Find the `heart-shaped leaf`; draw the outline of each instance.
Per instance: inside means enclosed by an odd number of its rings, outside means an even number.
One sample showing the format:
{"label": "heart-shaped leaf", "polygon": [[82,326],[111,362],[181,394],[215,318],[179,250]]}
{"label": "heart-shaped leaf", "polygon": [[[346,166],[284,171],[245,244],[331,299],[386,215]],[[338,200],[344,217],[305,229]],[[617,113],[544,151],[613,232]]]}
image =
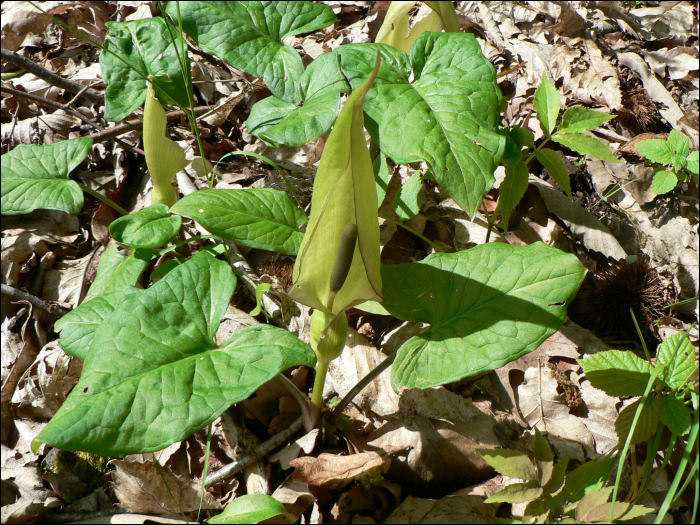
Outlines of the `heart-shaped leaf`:
{"label": "heart-shaped leaf", "polygon": [[[421,35],[412,47],[409,61],[405,53],[383,44],[357,44],[343,46],[336,51],[341,54],[341,67],[353,89],[370,74],[378,48],[382,54],[382,65],[375,84],[366,97],[365,111],[378,124],[382,152],[399,164],[421,161],[427,162],[441,185],[468,214],[474,215],[483,197],[496,181],[493,174],[505,150],[505,137],[497,132],[500,118],[501,96],[493,66],[485,56],[473,35],[460,33],[426,33]],[[408,83],[412,66],[415,80]]]}
{"label": "heart-shaped leaf", "polygon": [[[302,101],[300,80],[304,72],[304,66],[297,50],[282,43],[285,37],[309,32],[329,26],[335,22],[335,16],[331,8],[325,5],[304,1],[283,1],[273,2],[251,1],[227,1],[215,2],[191,1],[178,4],[184,30],[205,51],[219,57],[231,66],[263,79],[274,96],[298,106]],[[178,16],[178,5],[170,3],[166,12],[176,20]]]}
{"label": "heart-shaped leaf", "polygon": [[300,107],[273,96],[260,101],[253,106],[247,124],[248,129],[251,133],[277,145],[281,143],[291,146],[299,146],[315,140],[330,130],[338,115],[340,108],[340,93],[350,90],[340,70],[338,53],[325,53],[317,58],[306,70],[301,79],[301,88],[304,104]]}
{"label": "heart-shaped leaf", "polygon": [[115,220],[110,225],[110,232],[117,242],[137,248],[156,248],[165,245],[178,234],[182,220],[180,216],[170,214],[167,206],[163,204],[154,204],[146,208]]}
{"label": "heart-shaped leaf", "polygon": [[385,292],[383,306],[399,319],[431,323],[431,328],[406,342],[399,350],[392,372],[392,382],[396,389],[402,386],[427,388],[455,381],[495,369],[533,350],[560,327],[566,316],[566,306],[574,297],[587,271],[576,257],[539,243],[523,247],[494,243],[451,254],[434,254],[419,263],[382,266],[382,273]]}
{"label": "heart-shaped leaf", "polygon": [[229,265],[203,252],[174,269],[148,290],[126,296],[113,313],[106,318],[95,333],[79,383],[37,440],[67,450],[82,450],[115,456],[159,450],[190,435],[210,423],[231,404],[246,398],[258,387],[284,369],[300,364],[314,365],[315,357],[310,347],[287,331],[267,325],[253,326],[237,332],[217,349],[212,341],[233,292],[235,280]]}
{"label": "heart-shaped leaf", "polygon": [[143,104],[147,93],[147,79],[150,75],[157,77],[155,89],[157,97],[164,103],[185,107],[189,106],[188,96],[171,33],[177,37],[177,29],[173,28],[168,29],[163,18],[150,18],[127,22],[107,22],[109,31],[104,44],[105,50],[99,55],[103,79],[107,85],[105,96],[105,119],[109,121],[121,121]]}
{"label": "heart-shaped leaf", "polygon": [[248,246],[294,255],[298,252],[303,238],[300,228],[307,221],[307,217],[293,202],[285,192],[272,189],[255,189],[235,190],[216,189],[197,191],[185,197],[171,208],[172,212],[194,219],[211,233]]}
{"label": "heart-shaped leaf", "polygon": [[83,193],[79,185],[68,177],[69,173],[79,165],[89,153],[93,142],[90,138],[79,138],[46,145],[19,145],[9,152],[1,156],[1,180],[2,184],[1,209],[2,214],[11,215],[28,213],[36,209],[54,209],[77,215],[83,207]]}

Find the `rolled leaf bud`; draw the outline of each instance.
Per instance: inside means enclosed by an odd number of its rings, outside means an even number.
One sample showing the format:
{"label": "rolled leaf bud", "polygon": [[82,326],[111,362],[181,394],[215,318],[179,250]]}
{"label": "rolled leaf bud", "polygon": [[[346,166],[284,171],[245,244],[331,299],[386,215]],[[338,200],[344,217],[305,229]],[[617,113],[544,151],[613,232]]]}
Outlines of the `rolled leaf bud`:
{"label": "rolled leaf bud", "polygon": [[338,315],[329,314],[319,310],[315,310],[312,316],[311,323],[311,346],[317,356],[319,363],[328,363],[340,355],[344,348],[348,330],[348,323],[346,314],[343,312]]}

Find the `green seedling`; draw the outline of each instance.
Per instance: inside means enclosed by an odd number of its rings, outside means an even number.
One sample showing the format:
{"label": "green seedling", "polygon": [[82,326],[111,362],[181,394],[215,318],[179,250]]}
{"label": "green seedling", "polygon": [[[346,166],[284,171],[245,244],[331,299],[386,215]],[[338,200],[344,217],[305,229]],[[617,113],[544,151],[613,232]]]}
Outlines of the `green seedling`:
{"label": "green seedling", "polygon": [[642,155],[652,162],[666,167],[657,169],[652,180],[652,191],[658,195],[670,192],[680,183],[687,181],[690,173],[697,181],[698,177],[699,152],[697,150],[689,154],[690,139],[676,130],[672,130],[666,140],[658,139],[651,139],[638,142],[635,146]]}

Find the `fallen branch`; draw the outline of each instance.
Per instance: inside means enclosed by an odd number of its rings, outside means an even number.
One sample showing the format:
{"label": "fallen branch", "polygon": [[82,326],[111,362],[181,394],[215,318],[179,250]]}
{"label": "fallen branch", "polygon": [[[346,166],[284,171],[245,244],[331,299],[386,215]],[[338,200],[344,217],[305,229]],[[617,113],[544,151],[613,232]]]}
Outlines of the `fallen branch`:
{"label": "fallen branch", "polygon": [[38,64],[9,50],[1,49],[1,55],[2,59],[12,63],[17,66],[29,72],[51,84],[74,94],[78,94],[92,103],[98,104],[103,102],[104,97],[102,93],[86,86],[80,83],[66,79],[52,72]]}
{"label": "fallen branch", "polygon": [[295,434],[301,430],[303,426],[303,416],[300,416],[286,429],[273,436],[250,453],[244,455],[236,461],[225,466],[206,478],[206,486],[207,488],[212,486],[226,478],[234,475],[253,463],[266,456],[276,448],[283,444]]}

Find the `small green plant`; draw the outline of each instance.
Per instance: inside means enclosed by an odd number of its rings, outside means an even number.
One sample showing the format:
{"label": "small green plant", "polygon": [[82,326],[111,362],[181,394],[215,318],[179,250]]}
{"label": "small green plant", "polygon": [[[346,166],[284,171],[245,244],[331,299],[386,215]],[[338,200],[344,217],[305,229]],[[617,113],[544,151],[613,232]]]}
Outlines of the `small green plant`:
{"label": "small green plant", "polygon": [[[577,523],[600,523],[632,519],[653,511],[637,504],[653,481],[651,476],[665,427],[671,431],[671,442],[664,454],[664,461],[656,476],[660,475],[667,465],[677,439],[682,436],[688,436],[682,459],[667,495],[658,512],[655,523],[659,523],[672,504],[686,488],[691,479],[697,479],[698,459],[692,457],[691,452],[696,446],[700,424],[697,413],[697,384],[691,381],[698,369],[694,349],[686,333],[680,332],[666,339],[658,348],[656,363],[641,359],[632,352],[616,350],[599,352],[580,361],[587,378],[593,386],[612,396],[641,396],[638,400],[625,407],[616,420],[615,427],[619,444],[614,455],[597,459],[568,472],[566,459],[555,464],[551,449],[545,438],[535,428],[534,463],[525,452],[507,449],[477,450],[498,473],[525,481],[507,487],[489,498],[486,502],[527,503],[522,523],[558,523],[567,516]],[[640,473],[636,475],[629,497],[622,502],[616,500],[623,465],[631,448],[642,443],[647,443],[647,459]],[[616,460],[619,466],[614,486],[607,487]],[[698,511],[696,499],[693,517]]]}
{"label": "small green plant", "polygon": [[529,502],[525,509],[522,521],[510,521],[510,523],[606,523],[618,520],[630,520],[649,513],[652,509],[628,503],[618,503],[613,511],[613,503],[608,502],[613,488],[604,486],[611,475],[613,464],[611,458],[585,464],[567,473],[568,459],[555,463],[553,451],[545,438],[535,428],[534,461],[523,451],[507,449],[476,449],[479,453],[497,472],[510,477],[522,479],[522,483],[511,484],[487,499],[484,503],[522,503]]}
{"label": "small green plant", "polygon": [[688,181],[688,173],[697,180],[699,168],[699,154],[697,150],[689,154],[690,139],[676,130],[672,130],[666,140],[658,139],[651,139],[638,142],[636,146],[639,152],[651,162],[664,166],[656,170],[652,182],[652,191],[658,195],[670,192],[680,183]]}

